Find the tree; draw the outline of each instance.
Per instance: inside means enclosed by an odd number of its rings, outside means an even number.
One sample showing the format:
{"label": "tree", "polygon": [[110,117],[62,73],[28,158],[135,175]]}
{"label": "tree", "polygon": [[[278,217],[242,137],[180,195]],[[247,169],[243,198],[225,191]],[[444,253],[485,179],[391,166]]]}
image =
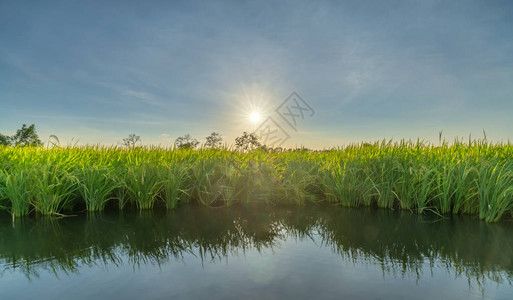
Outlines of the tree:
{"label": "tree", "polygon": [[235,139],[235,144],[237,148],[238,149],[244,151],[250,151],[255,149],[261,146],[261,144],[258,140],[258,137],[253,133],[248,134],[247,132],[243,132],[243,135]]}
{"label": "tree", "polygon": [[140,137],[133,133],[132,133],[128,135],[128,137],[123,139],[123,145],[129,148],[134,148],[139,140],[140,142]]}
{"label": "tree", "polygon": [[11,142],[14,146],[40,146],[43,144],[42,143],[38,136],[36,132],[35,125],[33,124],[27,127],[27,125],[23,124],[21,129],[18,129],[15,135],[10,138]]}
{"label": "tree", "polygon": [[187,134],[182,137],[178,137],[175,141],[174,146],[180,149],[194,149],[199,143],[199,141],[193,138],[188,134]]}
{"label": "tree", "polygon": [[10,146],[11,144],[11,138],[9,136],[5,135],[4,135],[0,133],[0,145]]}
{"label": "tree", "polygon": [[217,148],[221,147],[222,143],[222,138],[220,134],[216,132],[212,132],[209,136],[206,137],[206,140],[205,147],[213,148]]}

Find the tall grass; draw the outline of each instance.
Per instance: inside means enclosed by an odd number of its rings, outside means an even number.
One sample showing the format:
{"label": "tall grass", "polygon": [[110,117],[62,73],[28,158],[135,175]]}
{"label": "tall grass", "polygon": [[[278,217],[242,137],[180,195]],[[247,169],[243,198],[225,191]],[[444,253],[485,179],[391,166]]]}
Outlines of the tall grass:
{"label": "tall grass", "polygon": [[156,206],[172,208],[189,203],[197,203],[207,206],[223,206],[243,202],[292,203],[303,205],[307,203],[325,201],[351,207],[366,206],[406,210],[416,213],[433,212],[440,214],[473,214],[489,222],[495,222],[506,216],[510,217],[513,210],[513,144],[495,144],[484,141],[471,141],[467,143],[457,140],[450,144],[446,142],[436,145],[426,143],[405,141],[396,142],[382,141],[371,144],[355,144],[343,148],[321,151],[298,150],[240,152],[221,149],[182,150],[145,147],[126,149],[115,147],[66,147],[62,148],[0,147],[0,205],[16,217],[26,215],[32,209],[41,214],[61,214],[66,208],[83,207],[90,211],[102,211],[108,203],[121,209],[134,206],[141,210],[151,209]]}
{"label": "tall grass", "polygon": [[103,210],[107,202],[113,198],[113,192],[117,187],[118,185],[115,179],[114,173],[110,168],[104,167],[90,166],[92,167],[87,167],[81,168],[76,171],[76,175],[78,180],[78,189],[84,201],[88,211],[99,211]]}
{"label": "tall grass", "polygon": [[32,184],[33,193],[31,201],[31,204],[37,212],[43,215],[61,215],[60,213],[63,208],[71,208],[72,202],[76,195],[74,194],[77,188],[77,182],[76,177],[73,176],[59,165],[35,165],[33,171],[34,177],[30,184]]}
{"label": "tall grass", "polygon": [[158,195],[162,188],[163,182],[161,179],[159,169],[147,164],[144,164],[139,166],[134,166],[128,169],[127,178],[127,187],[137,206],[140,210],[151,209],[154,205]]}
{"label": "tall grass", "polygon": [[33,181],[32,174],[29,170],[22,168],[16,168],[10,172],[6,172],[5,170],[0,170],[0,197],[1,201],[10,200],[10,206],[2,206],[2,208],[7,209],[11,214],[13,219],[27,215],[29,212],[32,192],[31,188],[33,188],[32,181]]}
{"label": "tall grass", "polygon": [[190,188],[188,187],[190,179],[190,173],[189,175],[190,166],[187,164],[182,162],[180,163],[175,163],[168,166],[165,166],[159,169],[162,182],[161,197],[167,209],[173,209],[180,203],[187,203],[190,199]]}

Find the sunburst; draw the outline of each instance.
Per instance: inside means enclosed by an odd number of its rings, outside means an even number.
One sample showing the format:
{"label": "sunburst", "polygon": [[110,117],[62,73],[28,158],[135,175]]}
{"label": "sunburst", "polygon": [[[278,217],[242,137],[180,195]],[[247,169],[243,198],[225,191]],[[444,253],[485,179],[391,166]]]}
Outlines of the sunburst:
{"label": "sunburst", "polygon": [[261,116],[259,112],[252,112],[250,116],[250,119],[252,123],[257,123],[261,120]]}

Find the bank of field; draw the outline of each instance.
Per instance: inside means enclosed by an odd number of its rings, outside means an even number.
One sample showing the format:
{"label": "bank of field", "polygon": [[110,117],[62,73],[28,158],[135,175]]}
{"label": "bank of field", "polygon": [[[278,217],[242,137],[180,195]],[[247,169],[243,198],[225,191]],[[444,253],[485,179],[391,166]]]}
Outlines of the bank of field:
{"label": "bank of field", "polygon": [[177,206],[198,203],[207,206],[228,206],[236,203],[261,202],[272,204],[304,204],[314,202],[328,202],[350,207],[367,206],[407,210],[417,213],[431,212],[441,214],[473,214],[489,222],[495,222],[503,218],[511,218],[513,206],[513,144],[492,144],[485,141],[476,141],[469,144],[458,142],[439,146],[415,142],[381,142],[348,146],[337,150],[321,151],[296,150],[292,151],[256,151],[244,153],[222,149],[178,150],[157,148],[77,147],[57,148],[29,147],[0,147],[0,206],[17,218],[33,213],[44,215],[60,215],[75,211],[101,211],[105,209],[173,209]]}

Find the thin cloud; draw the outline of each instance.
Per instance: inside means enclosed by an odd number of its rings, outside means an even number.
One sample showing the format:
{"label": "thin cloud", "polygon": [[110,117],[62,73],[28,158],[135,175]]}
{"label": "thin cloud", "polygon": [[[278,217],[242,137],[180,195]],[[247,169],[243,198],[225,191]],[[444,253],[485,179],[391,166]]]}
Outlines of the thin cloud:
{"label": "thin cloud", "polygon": [[123,93],[123,95],[127,96],[134,98],[138,100],[144,104],[155,106],[162,107],[167,105],[155,95],[147,92],[136,91],[132,90],[128,90]]}

